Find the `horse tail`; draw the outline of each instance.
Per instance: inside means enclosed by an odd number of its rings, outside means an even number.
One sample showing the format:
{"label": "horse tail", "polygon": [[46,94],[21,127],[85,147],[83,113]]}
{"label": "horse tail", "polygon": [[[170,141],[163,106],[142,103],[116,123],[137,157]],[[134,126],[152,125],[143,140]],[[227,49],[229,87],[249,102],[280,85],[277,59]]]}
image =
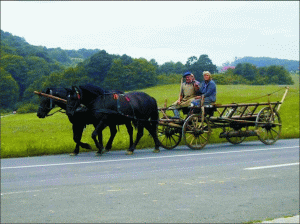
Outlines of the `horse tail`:
{"label": "horse tail", "polygon": [[159,116],[157,102],[154,98],[152,98],[155,105],[155,109],[152,112],[150,116],[150,122],[152,126],[152,127],[156,129],[159,121]]}

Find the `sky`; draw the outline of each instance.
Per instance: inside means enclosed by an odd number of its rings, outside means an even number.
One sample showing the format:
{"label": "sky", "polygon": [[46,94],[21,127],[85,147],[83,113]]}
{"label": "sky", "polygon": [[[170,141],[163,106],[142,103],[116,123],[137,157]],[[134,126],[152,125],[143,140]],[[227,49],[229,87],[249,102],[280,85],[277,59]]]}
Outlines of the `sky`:
{"label": "sky", "polygon": [[1,29],[13,35],[23,37],[29,44],[37,46],[44,46],[48,48],[60,48],[65,50],[94,49],[105,50],[108,54],[126,55],[136,58],[154,59],[160,65],[166,62],[181,62],[185,64],[189,57],[207,54],[213,64],[220,66],[224,63],[234,61],[235,57],[241,58],[246,56],[259,57],[268,57],[293,60],[299,60],[299,1],[294,1],[1,1]]}

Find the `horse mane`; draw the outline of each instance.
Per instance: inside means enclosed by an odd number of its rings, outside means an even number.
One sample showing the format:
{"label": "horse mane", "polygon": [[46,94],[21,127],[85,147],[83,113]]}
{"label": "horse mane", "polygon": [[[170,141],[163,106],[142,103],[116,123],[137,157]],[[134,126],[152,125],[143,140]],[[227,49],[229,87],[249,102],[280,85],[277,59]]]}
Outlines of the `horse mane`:
{"label": "horse mane", "polygon": [[52,90],[52,95],[58,96],[59,97],[65,99],[67,98],[67,92],[65,88],[61,87],[56,87],[50,86],[52,87],[48,87],[45,91],[46,94],[50,94],[50,90]]}
{"label": "horse mane", "polygon": [[89,84],[84,85],[80,85],[79,87],[81,90],[81,91],[86,92],[84,93],[89,95],[87,96],[91,99],[94,99],[100,95],[108,95],[116,93],[121,94],[125,93],[124,92],[117,90],[106,90],[102,88],[89,83]]}

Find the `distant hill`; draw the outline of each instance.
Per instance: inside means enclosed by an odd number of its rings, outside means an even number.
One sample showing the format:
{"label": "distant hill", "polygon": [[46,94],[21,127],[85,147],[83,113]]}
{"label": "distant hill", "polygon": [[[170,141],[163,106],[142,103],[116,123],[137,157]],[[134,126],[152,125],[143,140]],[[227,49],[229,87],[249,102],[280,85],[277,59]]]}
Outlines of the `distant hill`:
{"label": "distant hill", "polygon": [[47,48],[43,46],[37,46],[31,45],[25,41],[25,39],[21,37],[15,36],[8,32],[1,31],[1,50],[2,56],[5,54],[9,54],[18,55],[24,57],[33,56],[40,57],[46,60],[47,62],[52,63],[58,62],[58,63],[66,66],[70,66],[75,65],[84,60],[99,52],[99,49],[90,49],[68,50],[64,50],[60,48]]}
{"label": "distant hill", "polygon": [[242,58],[235,58],[237,59],[233,62],[229,64],[227,64],[225,65],[235,66],[240,63],[250,63],[258,67],[265,67],[273,65],[279,65],[285,67],[289,72],[294,71],[299,71],[299,61],[295,60],[280,59],[276,58],[262,57],[244,57]]}

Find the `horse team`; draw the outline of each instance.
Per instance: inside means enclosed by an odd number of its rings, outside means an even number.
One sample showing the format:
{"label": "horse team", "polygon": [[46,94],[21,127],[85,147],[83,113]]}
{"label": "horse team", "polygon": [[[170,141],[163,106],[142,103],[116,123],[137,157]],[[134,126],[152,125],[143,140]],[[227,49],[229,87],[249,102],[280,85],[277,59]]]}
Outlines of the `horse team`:
{"label": "horse team", "polygon": [[[92,137],[98,150],[96,155],[101,155],[112,148],[112,143],[117,132],[116,125],[126,125],[130,140],[130,145],[125,154],[132,155],[136,146],[143,135],[144,127],[148,130],[155,143],[155,148],[153,152],[159,152],[160,143],[157,136],[158,112],[157,102],[154,98],[143,92],[132,92],[126,93],[116,90],[105,90],[99,87],[89,84],[70,88],[56,88],[58,87],[47,88],[44,93],[67,100],[67,104],[44,97],[42,99],[37,114],[38,118],[43,118],[47,117],[50,111],[56,106],[60,107],[65,110],[69,120],[72,124],[73,132],[73,139],[76,144],[76,147],[71,155],[78,155],[80,147],[91,149],[90,145],[81,141],[83,131],[86,125],[91,124],[95,127]],[[103,145],[102,130],[109,126],[111,135],[105,147]],[[132,123],[137,130],[136,140],[133,143],[133,130]]]}

